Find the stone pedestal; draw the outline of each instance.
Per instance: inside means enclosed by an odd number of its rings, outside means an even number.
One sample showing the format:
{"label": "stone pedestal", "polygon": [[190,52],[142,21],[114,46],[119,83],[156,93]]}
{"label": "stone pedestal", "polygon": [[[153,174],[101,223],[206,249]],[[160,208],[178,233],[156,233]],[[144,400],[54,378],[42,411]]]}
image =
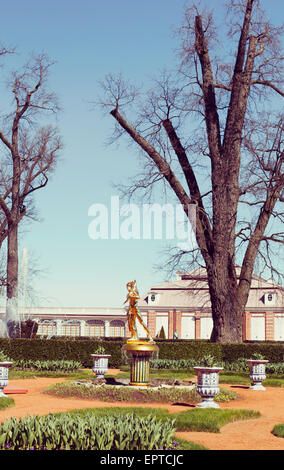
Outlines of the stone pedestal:
{"label": "stone pedestal", "polygon": [[154,354],[152,353],[158,352],[158,346],[154,342],[146,341],[141,341],[128,341],[122,348],[125,353],[130,357],[131,361],[130,381],[130,385],[135,386],[149,386],[149,365],[150,357]]}

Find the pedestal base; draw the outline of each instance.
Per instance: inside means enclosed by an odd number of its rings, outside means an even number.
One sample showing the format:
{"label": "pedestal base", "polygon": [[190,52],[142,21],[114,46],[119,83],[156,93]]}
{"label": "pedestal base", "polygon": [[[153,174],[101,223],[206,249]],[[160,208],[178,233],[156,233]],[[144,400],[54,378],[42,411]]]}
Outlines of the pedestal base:
{"label": "pedestal base", "polygon": [[127,342],[122,349],[126,352],[131,359],[130,385],[135,386],[149,386],[149,360],[153,353],[158,351],[158,346],[154,342],[144,341],[132,341]]}
{"label": "pedestal base", "polygon": [[8,396],[3,392],[3,388],[1,388],[0,391],[0,398],[8,398]]}
{"label": "pedestal base", "polygon": [[210,398],[206,399],[202,399],[204,400],[200,403],[196,405],[199,408],[215,408],[215,409],[219,408],[219,406],[216,402],[215,403],[213,398]]}
{"label": "pedestal base", "polygon": [[250,387],[250,389],[255,390],[261,390],[263,391],[267,389],[260,383],[253,383]]}

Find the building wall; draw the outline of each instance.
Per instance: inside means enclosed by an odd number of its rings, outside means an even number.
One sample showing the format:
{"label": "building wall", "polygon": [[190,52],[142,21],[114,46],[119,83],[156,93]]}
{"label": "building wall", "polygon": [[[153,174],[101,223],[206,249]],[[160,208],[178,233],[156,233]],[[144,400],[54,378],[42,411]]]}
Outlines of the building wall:
{"label": "building wall", "polygon": [[[63,336],[106,337],[119,337],[126,338],[131,336],[128,327],[126,313],[113,314],[108,318],[107,316],[103,317],[95,314],[87,318],[78,311],[70,319],[72,311],[68,317],[61,312],[61,317],[55,313],[40,315],[40,309],[38,315],[32,315],[29,317],[35,319],[39,322],[38,336]],[[172,339],[176,333],[179,339],[206,339],[210,338],[213,323],[210,312],[197,311],[193,312],[175,309],[160,311],[155,310],[142,311],[142,318],[153,338],[157,337],[163,327],[165,332],[166,338]],[[284,341],[284,312],[278,310],[275,313],[270,307],[270,311],[264,312],[246,312],[243,318],[243,340],[274,341]],[[146,334],[142,326],[138,323],[138,336],[142,338],[146,338]]]}

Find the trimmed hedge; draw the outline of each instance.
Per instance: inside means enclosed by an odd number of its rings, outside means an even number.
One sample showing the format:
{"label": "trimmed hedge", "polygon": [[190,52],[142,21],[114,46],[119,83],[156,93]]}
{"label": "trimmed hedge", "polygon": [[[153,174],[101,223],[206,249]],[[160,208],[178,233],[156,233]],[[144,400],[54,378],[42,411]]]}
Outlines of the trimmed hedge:
{"label": "trimmed hedge", "polygon": [[51,360],[69,360],[81,362],[83,367],[91,368],[93,363],[91,356],[99,345],[103,345],[106,353],[111,355],[109,363],[109,367],[118,367],[123,363],[123,359],[121,349],[125,341],[105,341],[89,339],[60,338],[56,339],[36,339],[16,338],[12,339],[8,338],[0,338],[0,348],[6,355],[15,360],[38,360],[42,361]]}
{"label": "trimmed hedge", "polygon": [[[125,363],[125,357],[122,352],[122,347],[125,343],[125,339],[108,339],[104,340],[85,338],[30,339],[20,338],[11,339],[9,338],[0,338],[0,349],[8,356],[15,360],[67,360],[78,361],[85,367],[92,368],[92,360],[91,356],[98,346],[104,346],[106,354],[110,354],[109,363],[109,367],[118,367]],[[241,357],[246,358],[250,358],[253,352],[258,352],[262,354],[272,363],[281,363],[284,359],[284,342],[247,342],[239,344],[230,344],[212,343],[207,340],[161,340],[157,339],[156,342],[159,348],[159,353],[158,357],[161,359],[200,359],[205,355],[212,355],[218,361],[235,362]]]}

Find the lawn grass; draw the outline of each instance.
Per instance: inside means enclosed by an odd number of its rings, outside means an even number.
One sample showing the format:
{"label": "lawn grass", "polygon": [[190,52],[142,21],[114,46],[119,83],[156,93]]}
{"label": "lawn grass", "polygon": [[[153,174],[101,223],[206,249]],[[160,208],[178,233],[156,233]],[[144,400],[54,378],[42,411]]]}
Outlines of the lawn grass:
{"label": "lawn grass", "polygon": [[23,370],[18,370],[11,368],[9,371],[9,380],[26,379],[32,379],[37,377],[41,377],[60,378],[64,377],[76,380],[77,379],[94,378],[94,374],[91,369],[82,369],[72,372],[63,372],[59,370],[58,372],[54,371],[45,371]]}
{"label": "lawn grass", "polygon": [[7,397],[1,397],[0,400],[0,410],[2,410],[10,407],[15,406],[15,402],[14,399]]}
{"label": "lawn grass", "polygon": [[284,423],[280,423],[282,424],[279,424],[275,426],[274,427],[272,431],[272,434],[276,436],[277,437],[284,438]]}
{"label": "lawn grass", "polygon": [[74,410],[66,412],[75,415],[84,416],[85,413],[93,413],[97,416],[114,415],[118,415],[130,413],[135,413],[135,415],[142,417],[149,415],[155,415],[159,419],[165,420],[168,419],[175,419],[175,425],[176,431],[193,431],[219,433],[222,426],[231,422],[250,419],[256,419],[260,417],[260,413],[252,410],[233,410],[211,409],[203,409],[195,408],[184,411],[172,413],[165,409],[148,407],[112,407],[110,408],[91,408],[80,410]]}

